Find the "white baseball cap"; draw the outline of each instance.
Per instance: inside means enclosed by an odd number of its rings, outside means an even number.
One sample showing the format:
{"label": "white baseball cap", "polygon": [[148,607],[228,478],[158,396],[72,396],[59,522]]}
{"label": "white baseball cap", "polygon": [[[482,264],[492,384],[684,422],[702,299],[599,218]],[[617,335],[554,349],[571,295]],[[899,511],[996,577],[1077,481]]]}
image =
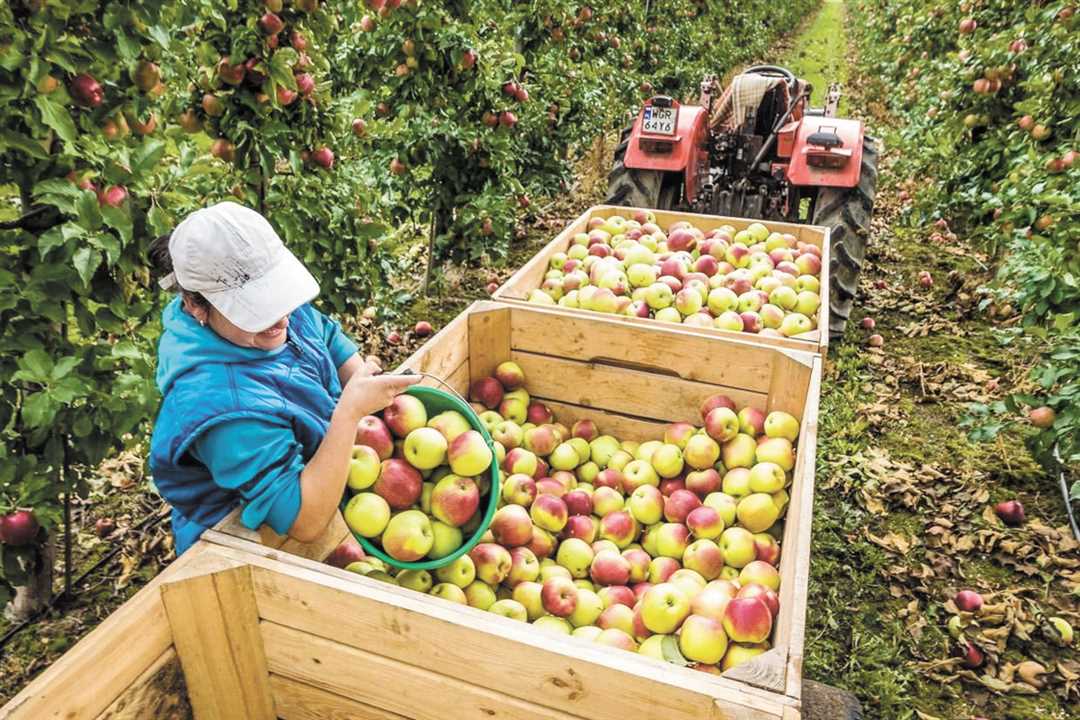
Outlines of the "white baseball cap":
{"label": "white baseball cap", "polygon": [[224,202],[190,213],[174,230],[168,242],[174,271],[160,280],[160,286],[165,289],[177,287],[200,294],[229,321],[245,332],[262,332],[319,294],[319,284],[302,263],[289,251],[268,221],[258,212],[233,202]]}

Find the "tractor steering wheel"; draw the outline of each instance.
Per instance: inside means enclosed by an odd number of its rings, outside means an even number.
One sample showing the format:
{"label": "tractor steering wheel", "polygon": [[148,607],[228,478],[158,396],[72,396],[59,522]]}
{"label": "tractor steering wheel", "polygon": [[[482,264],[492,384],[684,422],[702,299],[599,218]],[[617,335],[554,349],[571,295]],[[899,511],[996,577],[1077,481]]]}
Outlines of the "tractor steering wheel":
{"label": "tractor steering wheel", "polygon": [[783,67],[772,65],[755,65],[743,71],[743,74],[759,74],[764,75],[779,76],[785,79],[788,85],[790,91],[794,91],[797,83],[797,79],[791,71]]}

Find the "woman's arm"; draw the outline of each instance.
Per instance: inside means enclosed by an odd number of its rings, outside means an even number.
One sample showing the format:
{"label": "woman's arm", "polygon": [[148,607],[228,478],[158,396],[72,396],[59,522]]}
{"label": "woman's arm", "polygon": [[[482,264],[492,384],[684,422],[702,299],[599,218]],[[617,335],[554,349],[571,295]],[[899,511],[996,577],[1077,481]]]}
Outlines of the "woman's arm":
{"label": "woman's arm", "polygon": [[366,377],[353,370],[331,419],[329,428],[319,447],[301,473],[301,503],[300,510],[289,531],[290,536],[301,542],[313,542],[321,535],[336,511],[345,487],[358,423],[364,416],[385,408],[394,397],[421,379],[415,376],[386,375]]}
{"label": "woman's arm", "polygon": [[382,370],[381,366],[377,357],[373,356],[369,356],[362,358],[358,352],[352,355],[339,366],[337,371],[339,379],[343,387],[346,386],[353,375],[358,373],[363,377],[367,377],[380,374]]}

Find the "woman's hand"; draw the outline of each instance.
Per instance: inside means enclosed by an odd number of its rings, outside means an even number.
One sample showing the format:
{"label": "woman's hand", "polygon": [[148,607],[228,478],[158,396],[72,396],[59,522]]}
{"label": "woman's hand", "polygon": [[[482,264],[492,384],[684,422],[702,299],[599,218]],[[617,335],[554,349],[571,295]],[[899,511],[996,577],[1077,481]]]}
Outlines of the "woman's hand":
{"label": "woman's hand", "polygon": [[343,389],[336,410],[346,412],[356,423],[363,417],[374,413],[388,406],[397,395],[402,393],[406,388],[420,381],[422,377],[414,375],[387,375],[365,376],[355,373]]}

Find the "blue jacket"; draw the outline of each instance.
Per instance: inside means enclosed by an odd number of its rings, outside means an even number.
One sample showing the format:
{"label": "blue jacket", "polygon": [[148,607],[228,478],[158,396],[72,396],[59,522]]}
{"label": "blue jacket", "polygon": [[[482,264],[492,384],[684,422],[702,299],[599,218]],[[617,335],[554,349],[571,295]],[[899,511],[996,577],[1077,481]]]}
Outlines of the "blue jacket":
{"label": "blue jacket", "polygon": [[342,387],[336,369],[356,352],[356,347],[341,331],[340,326],[306,304],[290,314],[286,344],[273,351],[239,347],[228,342],[184,312],[178,298],[164,309],[156,381],[163,398],[152,436],[149,464],[157,490],[173,505],[173,527],[178,555],[192,545],[207,527],[211,527],[238,505],[243,505],[242,523],[253,530],[265,522],[282,535],[291,527],[301,506],[300,473],[323,439]]}

